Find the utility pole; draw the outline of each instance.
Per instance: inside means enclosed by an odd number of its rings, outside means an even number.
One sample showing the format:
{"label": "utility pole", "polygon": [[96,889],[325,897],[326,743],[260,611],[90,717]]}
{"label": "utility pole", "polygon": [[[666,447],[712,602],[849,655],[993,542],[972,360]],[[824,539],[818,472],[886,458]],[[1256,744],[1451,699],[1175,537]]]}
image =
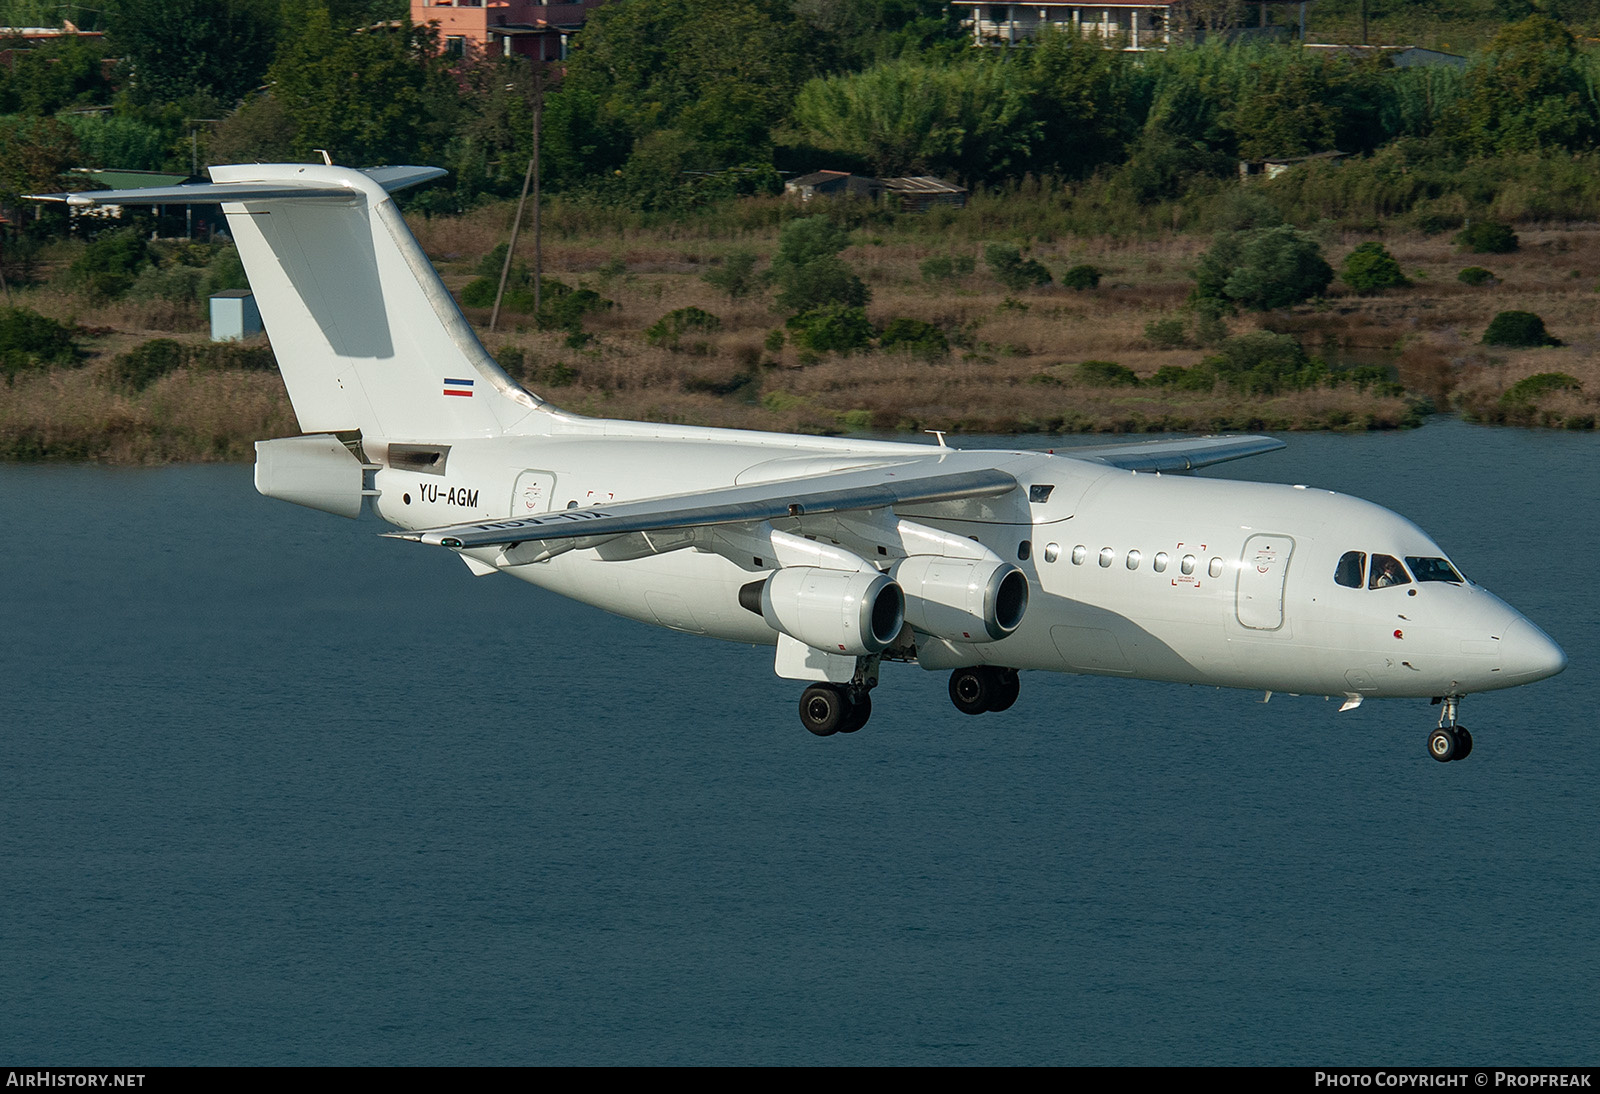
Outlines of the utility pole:
{"label": "utility pole", "polygon": [[533,107],[533,152],[526,171],[489,325],[490,332],[495,331],[524,212],[531,182],[534,198],[534,267],[533,272],[534,312],[537,317],[542,309],[542,251],[539,180],[543,84],[543,61],[539,59],[534,70],[535,88]]}

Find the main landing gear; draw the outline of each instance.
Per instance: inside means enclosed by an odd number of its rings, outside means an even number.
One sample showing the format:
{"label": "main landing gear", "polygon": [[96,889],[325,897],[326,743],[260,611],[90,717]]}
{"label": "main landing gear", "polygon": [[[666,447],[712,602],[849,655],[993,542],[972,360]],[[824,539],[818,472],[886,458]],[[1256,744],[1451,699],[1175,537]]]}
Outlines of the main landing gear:
{"label": "main landing gear", "polygon": [[1017,700],[1020,690],[1018,670],[993,666],[973,666],[957,669],[952,673],[949,684],[949,694],[954,705],[963,713],[974,715],[990,712],[1000,712],[1010,708]]}
{"label": "main landing gear", "polygon": [[1447,696],[1439,700],[1443,706],[1438,727],[1429,734],[1427,745],[1429,754],[1437,761],[1442,762],[1465,759],[1470,754],[1473,744],[1472,738],[1466,727],[1458,725],[1456,721],[1460,696]]}
{"label": "main landing gear", "polygon": [[871,714],[871,702],[869,690],[864,686],[819,683],[809,686],[803,693],[799,707],[801,720],[806,729],[818,736],[828,736],[838,733],[854,733],[865,725]]}

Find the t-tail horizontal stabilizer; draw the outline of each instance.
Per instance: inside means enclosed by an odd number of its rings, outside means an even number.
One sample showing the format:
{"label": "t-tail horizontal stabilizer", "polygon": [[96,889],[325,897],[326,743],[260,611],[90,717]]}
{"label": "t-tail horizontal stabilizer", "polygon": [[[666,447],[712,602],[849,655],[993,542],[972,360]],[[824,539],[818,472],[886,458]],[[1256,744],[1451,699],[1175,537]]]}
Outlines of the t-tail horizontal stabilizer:
{"label": "t-tail horizontal stabilizer", "polygon": [[211,184],[37,196],[74,205],[222,204],[303,433],[337,433],[358,430],[370,452],[385,442],[497,436],[526,419],[543,404],[502,370],[482,346],[405,223],[389,193],[444,175],[441,169],[424,167],[349,168],[304,164],[214,166]]}

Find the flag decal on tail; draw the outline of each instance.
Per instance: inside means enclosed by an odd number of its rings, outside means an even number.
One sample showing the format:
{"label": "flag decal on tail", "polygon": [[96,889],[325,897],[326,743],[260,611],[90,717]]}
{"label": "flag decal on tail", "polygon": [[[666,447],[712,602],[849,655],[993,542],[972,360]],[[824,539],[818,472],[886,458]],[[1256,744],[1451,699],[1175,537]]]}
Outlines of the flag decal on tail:
{"label": "flag decal on tail", "polygon": [[443,383],[443,394],[447,396],[458,396],[473,397],[473,387],[474,381],[470,379],[462,379],[444,378]]}

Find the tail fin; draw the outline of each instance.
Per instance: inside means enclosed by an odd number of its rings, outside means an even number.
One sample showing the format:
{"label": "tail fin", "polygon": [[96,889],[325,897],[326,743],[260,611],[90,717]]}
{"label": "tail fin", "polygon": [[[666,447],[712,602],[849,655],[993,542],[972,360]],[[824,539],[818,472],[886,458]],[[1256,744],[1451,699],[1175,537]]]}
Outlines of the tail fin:
{"label": "tail fin", "polygon": [[404,222],[389,192],[444,175],[435,168],[397,167],[362,170],[301,163],[212,167],[213,184],[134,191],[90,192],[66,197],[72,204],[222,203],[302,430],[307,433],[355,430],[374,441],[407,441],[490,436],[502,433],[542,405],[502,370],[481,345]]}

